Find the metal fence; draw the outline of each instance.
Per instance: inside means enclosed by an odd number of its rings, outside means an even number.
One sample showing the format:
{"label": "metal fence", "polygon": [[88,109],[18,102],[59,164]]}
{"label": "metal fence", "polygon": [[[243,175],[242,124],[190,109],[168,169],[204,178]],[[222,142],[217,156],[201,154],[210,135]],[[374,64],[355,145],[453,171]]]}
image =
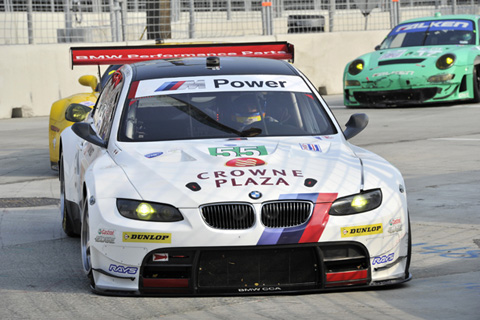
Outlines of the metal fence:
{"label": "metal fence", "polygon": [[436,12],[447,14],[458,14],[463,13],[480,14],[480,0],[275,0],[268,1],[254,0],[225,0],[221,1],[177,0],[0,0],[0,45],[70,43],[87,43],[146,40],[151,39],[174,40],[265,35],[305,32],[327,32],[377,30],[386,30],[406,19],[432,15]]}

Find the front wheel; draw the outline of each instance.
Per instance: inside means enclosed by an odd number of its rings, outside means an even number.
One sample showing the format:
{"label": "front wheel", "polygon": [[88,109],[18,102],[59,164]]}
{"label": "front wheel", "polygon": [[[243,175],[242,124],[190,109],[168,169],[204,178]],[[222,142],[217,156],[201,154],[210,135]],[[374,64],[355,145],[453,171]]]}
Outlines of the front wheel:
{"label": "front wheel", "polygon": [[86,198],[83,203],[83,210],[82,215],[83,217],[81,229],[81,251],[82,265],[85,272],[90,281],[92,287],[95,288],[95,284],[93,276],[92,268],[91,255],[90,234],[89,223],[89,216],[88,201]]}
{"label": "front wheel", "polygon": [[405,276],[407,280],[409,277],[409,270],[411,261],[412,247],[412,238],[411,229],[410,218],[408,218],[408,241],[407,258],[405,270]]}
{"label": "front wheel", "polygon": [[476,66],[474,66],[473,71],[473,102],[477,103],[480,102],[480,65]]}
{"label": "front wheel", "polygon": [[66,235],[70,237],[75,237],[79,235],[75,231],[72,217],[70,213],[66,202],[65,187],[65,180],[63,160],[63,155],[61,155],[59,163],[59,169],[60,191],[60,210],[62,217],[62,228]]}

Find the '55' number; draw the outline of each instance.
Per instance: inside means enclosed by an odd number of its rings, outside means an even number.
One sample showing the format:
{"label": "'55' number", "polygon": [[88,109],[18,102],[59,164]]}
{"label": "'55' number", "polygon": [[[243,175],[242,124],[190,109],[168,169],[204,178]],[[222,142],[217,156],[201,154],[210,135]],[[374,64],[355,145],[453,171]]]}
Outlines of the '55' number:
{"label": "'55' number", "polygon": [[213,156],[221,156],[228,157],[232,156],[236,157],[247,156],[259,156],[268,155],[267,151],[265,146],[261,146],[241,147],[236,146],[234,147],[227,147],[209,148],[209,153]]}

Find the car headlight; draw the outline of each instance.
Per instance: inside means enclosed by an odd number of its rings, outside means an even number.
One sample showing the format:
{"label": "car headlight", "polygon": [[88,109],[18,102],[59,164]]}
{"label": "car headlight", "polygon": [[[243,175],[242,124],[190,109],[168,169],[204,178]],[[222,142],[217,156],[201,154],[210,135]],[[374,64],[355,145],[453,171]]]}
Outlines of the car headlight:
{"label": "car headlight", "polygon": [[360,82],[361,81],[355,80],[345,80],[345,85],[346,87],[355,86],[359,86],[361,85]]}
{"label": "car headlight", "polygon": [[350,63],[349,67],[348,68],[348,73],[352,75],[356,75],[360,73],[363,70],[364,66],[364,61],[360,59],[357,59]]}
{"label": "car headlight", "polygon": [[348,215],[360,213],[372,210],[380,206],[382,199],[382,193],[380,189],[364,191],[358,194],[352,195],[335,200],[331,207],[329,214],[332,215]]}
{"label": "car headlight", "polygon": [[147,221],[166,222],[171,222],[182,221],[183,217],[177,208],[166,204],[148,202],[144,201],[133,200],[123,199],[117,199],[117,208],[120,214],[125,217],[131,219]]}
{"label": "car headlight", "polygon": [[456,56],[453,54],[445,54],[438,58],[436,62],[436,67],[441,70],[444,70],[450,68],[454,63],[456,59]]}
{"label": "car headlight", "polygon": [[427,79],[428,82],[445,82],[453,79],[455,75],[453,74],[442,74],[440,75],[436,75],[432,76]]}

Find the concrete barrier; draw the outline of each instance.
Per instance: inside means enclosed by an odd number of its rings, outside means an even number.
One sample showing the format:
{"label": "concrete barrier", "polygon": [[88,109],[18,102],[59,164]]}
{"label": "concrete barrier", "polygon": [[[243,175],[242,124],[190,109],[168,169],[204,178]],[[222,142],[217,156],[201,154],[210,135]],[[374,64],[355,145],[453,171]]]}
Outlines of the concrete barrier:
{"label": "concrete barrier", "polygon": [[[2,46],[0,52],[0,118],[11,118],[12,114],[26,116],[49,116],[51,104],[57,100],[79,92],[88,92],[90,88],[81,86],[78,82],[78,78],[85,74],[98,74],[97,67],[93,66],[81,66],[71,69],[69,49],[72,44],[51,44],[47,45],[22,45]],[[291,34],[263,37],[223,38],[214,40],[221,42],[287,41],[295,45],[295,65],[306,75],[323,94],[339,94],[343,91],[342,79],[344,66],[359,55],[373,50],[375,46],[380,43],[387,34],[388,30],[382,31],[368,31],[324,33]],[[125,43],[86,44],[98,46],[152,44],[147,42],[131,42]],[[212,39],[196,39],[196,41],[212,41]],[[78,47],[83,44],[73,44]]]}

